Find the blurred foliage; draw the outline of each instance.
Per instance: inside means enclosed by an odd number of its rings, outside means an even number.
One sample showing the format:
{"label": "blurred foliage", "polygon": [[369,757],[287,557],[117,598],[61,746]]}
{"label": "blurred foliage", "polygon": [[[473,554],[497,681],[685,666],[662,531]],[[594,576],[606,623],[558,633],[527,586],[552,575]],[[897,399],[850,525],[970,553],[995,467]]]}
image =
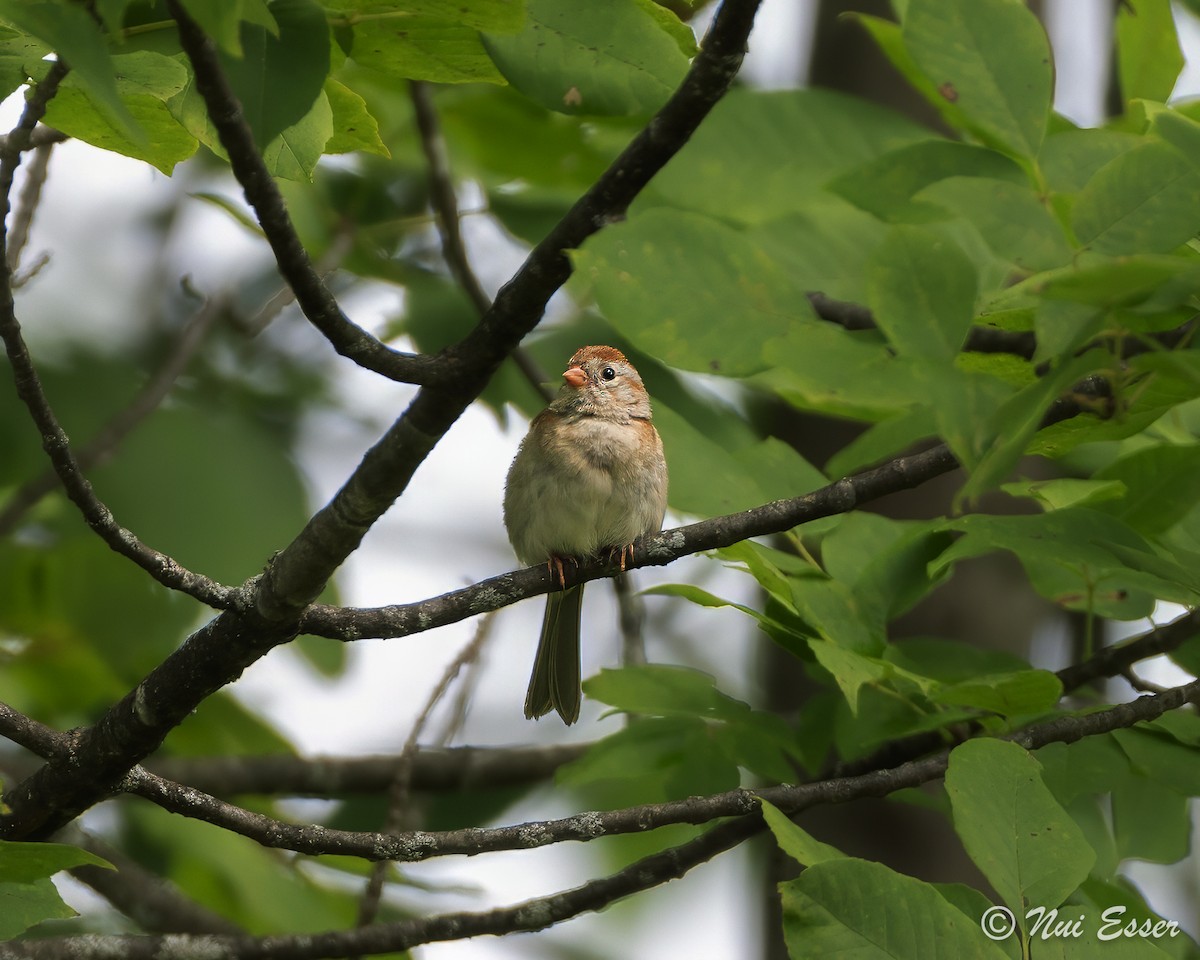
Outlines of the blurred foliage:
{"label": "blurred foliage", "polygon": [[[1036,594],[1087,621],[1145,619],[1165,601],[1194,608],[1200,600],[1200,361],[1193,335],[1156,339],[1194,317],[1200,290],[1200,107],[1165,104],[1183,63],[1168,0],[1126,0],[1117,16],[1117,66],[1125,112],[1089,131],[1052,112],[1052,54],[1041,26],[1020,0],[907,0],[896,19],[854,18],[953,132],[943,137],[878,106],[824,90],[732,91],[619,221],[575,249],[568,301],[524,347],[552,375],[580,342],[613,342],[633,358],[654,397],[678,512],[711,517],[802,494],[938,436],[951,446],[968,478],[946,515],[900,522],[859,511],[716,554],[761,588],[761,605],[736,605],[800,668],[811,690],[798,716],[781,717],[724,694],[725,678],[656,665],[602,671],[585,691],[631,721],[560,772],[558,785],[586,809],[616,807],[806,778],[910,733],[945,735],[969,721],[996,735],[1061,712],[1062,682],[1023,660],[932,635],[893,641],[889,626],[975,556],[1014,556]],[[478,317],[444,265],[407,83],[432,84],[466,223],[485,220],[513,250],[528,250],[597,178],[680,82],[696,49],[690,27],[651,0],[405,0],[183,0],[212,39],[307,250],[337,272],[337,287],[379,282],[401,295],[383,334],[433,352],[462,338]],[[278,282],[265,267],[241,285],[166,399],[88,474],[122,523],[185,564],[231,585],[252,577],[313,510],[292,453],[310,412],[334,406],[332,364],[277,325],[249,338]],[[1025,911],[1032,905],[1087,917],[1092,933],[1113,907],[1143,919],[1154,911],[1118,870],[1125,859],[1176,862],[1191,848],[1187,797],[1199,795],[1197,718],[1184,712],[1109,735],[1029,753],[1002,741],[969,742],[953,751],[942,800],[966,852],[1018,919],[1025,956],[1043,956]],[[0,544],[0,698],[60,729],[91,722],[182,641],[206,614],[103,548],[60,494],[50,494],[19,517]],[[198,194],[259,236],[233,191],[208,189],[223,154],[162,1],[102,0],[89,12],[68,0],[0,0],[0,95],[45,75],[49,50],[73,66],[46,119],[68,135],[202,184]],[[794,958],[851,950],[866,941],[893,957],[1014,955],[978,929],[990,893],[929,883],[841,853],[767,809],[781,847],[809,869],[783,887],[784,931]],[[112,833],[126,851],[203,904],[256,932],[324,930],[353,922],[355,897],[331,874],[362,872],[332,857],[317,865],[143,806],[116,806]],[[171,355],[196,304],[166,297],[138,346],[116,355],[65,346],[38,366],[56,412],[77,442],[95,436]],[[192,756],[289,752],[288,742],[244,705],[218,693],[168,739],[163,750]],[[83,855],[0,846],[0,937],[65,911],[47,878]],[[767,407],[854,420],[865,430],[820,468],[749,412]],[[44,469],[37,436],[9,388],[0,395],[0,495],[11,495]],[[412,816],[429,829],[483,825],[524,792],[506,786],[417,803]],[[536,413],[543,400],[513,362],[505,362],[478,401],[500,418]],[[1114,401],[1043,430],[1048,407],[1088,375],[1106,379]],[[1037,333],[1037,355],[962,352],[973,327]],[[813,290],[870,307],[877,327],[852,331],[816,316],[805,294]],[[381,797],[344,799],[326,818],[333,825],[373,830],[384,819]],[[692,834],[683,827],[608,845],[619,862]],[[340,646],[300,647],[333,680],[343,667]],[[705,608],[728,603],[693,583],[658,588]],[[1191,955],[1184,938],[1131,946],[1129,955]],[[1198,672],[1196,640],[1174,653],[1177,665]],[[1062,956],[1086,956],[1094,941],[1056,942]],[[174,227],[171,213],[151,225],[162,247]],[[1021,475],[1030,454],[1050,477]]]}

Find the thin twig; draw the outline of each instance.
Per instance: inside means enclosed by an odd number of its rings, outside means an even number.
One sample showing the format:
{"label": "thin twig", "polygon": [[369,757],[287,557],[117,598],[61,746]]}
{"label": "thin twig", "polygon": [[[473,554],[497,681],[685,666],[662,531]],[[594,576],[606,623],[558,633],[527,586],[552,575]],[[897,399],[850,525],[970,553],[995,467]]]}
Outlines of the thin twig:
{"label": "thin twig", "polygon": [[[421,712],[416,719],[396,761],[394,776],[389,788],[387,814],[383,830],[388,834],[400,833],[408,812],[414,763],[420,738],[435,708],[445,695],[464,667],[476,661],[489,637],[495,618],[493,614],[482,618],[472,639],[451,662],[430,694]],[[373,923],[378,913],[389,865],[385,860],[374,864],[361,900],[357,921],[359,928]]]}
{"label": "thin twig", "polygon": [[178,0],[168,0],[168,11],[177,24],[180,43],[193,68],[196,88],[205,102],[207,111],[230,161],[230,165],[274,253],[281,274],[289,284],[304,315],[324,335],[337,352],[360,365],[395,381],[427,384],[438,378],[445,365],[436,358],[395,351],[349,320],[312,263],[297,234],[280,191],[267,168],[242,112],[242,107],[221,67],[215,46]]}
{"label": "thin twig", "polygon": [[[410,84],[410,98],[413,105],[421,144],[429,172],[430,196],[441,241],[443,257],[451,273],[481,317],[491,309],[492,301],[483,288],[471,266],[461,228],[461,215],[445,142],[428,84],[413,80]],[[512,351],[512,358],[531,386],[548,402],[553,399],[554,393],[547,385],[549,377],[524,347],[518,347]]]}
{"label": "thin twig", "polygon": [[48,166],[54,143],[48,142],[33,149],[32,156],[25,166],[25,174],[9,233],[7,256],[9,272],[14,275],[13,285],[18,288],[22,281],[16,277],[21,257],[28,240],[33,218],[38,207],[48,171]]}

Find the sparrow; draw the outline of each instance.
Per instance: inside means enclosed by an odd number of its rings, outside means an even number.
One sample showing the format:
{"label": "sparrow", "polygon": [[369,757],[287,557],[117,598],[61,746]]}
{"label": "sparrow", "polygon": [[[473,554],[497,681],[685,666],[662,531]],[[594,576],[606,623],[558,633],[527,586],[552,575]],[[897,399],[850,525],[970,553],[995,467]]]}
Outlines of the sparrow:
{"label": "sparrow", "polygon": [[527,566],[545,562],[563,590],[548,595],[539,644],[524,706],[525,717],[535,720],[555,709],[568,726],[578,720],[581,698],[580,629],[583,583],[567,588],[563,565],[606,553],[624,569],[633,556],[633,541],[661,529],[667,502],[668,477],[661,439],[653,424],[650,398],[636,369],[621,352],[610,346],[585,346],[571,356],[557,397],[533,420],[508,472],[504,500],[504,522],[517,558]]}

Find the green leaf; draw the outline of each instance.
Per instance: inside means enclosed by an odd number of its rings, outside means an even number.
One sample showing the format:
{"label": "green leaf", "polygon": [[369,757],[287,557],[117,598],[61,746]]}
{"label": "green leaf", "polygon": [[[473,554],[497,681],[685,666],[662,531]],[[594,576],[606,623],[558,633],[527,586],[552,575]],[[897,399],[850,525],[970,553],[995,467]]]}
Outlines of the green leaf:
{"label": "green leaf", "polygon": [[941,139],[929,139],[893,150],[833,180],[828,188],[862,209],[882,219],[894,222],[918,222],[938,216],[927,204],[913,200],[922,190],[940,181],[959,177],[980,178],[992,183],[1026,184],[1025,175],[1014,161],[992,150],[969,144]]}
{"label": "green leaf", "polygon": [[330,102],[323,90],[308,113],[298,121],[281,132],[262,152],[264,162],[271,175],[291,180],[308,181],[334,132],[333,115]]}
{"label": "green leaf", "polygon": [[1200,474],[1200,445],[1185,446],[1159,445],[1137,451],[1119,460],[1095,474],[1095,480],[1122,483],[1128,492],[1121,500],[1104,503],[1099,509],[1119,518],[1141,533],[1151,535],[1163,533],[1186,515],[1200,499],[1196,479]]}
{"label": "green leaf", "polygon": [[794,318],[810,315],[807,300],[783,269],[769,259],[739,231],[693,213],[660,209],[649,211],[593,235],[572,257],[578,273],[592,282],[596,300],[609,322],[640,349],[677,368],[742,377],[768,366],[765,343],[788,332]]}
{"label": "green leaf", "polygon": [[621,730],[594,743],[582,757],[559,768],[555,782],[562,787],[586,787],[617,783],[626,787],[620,798],[619,803],[654,802],[736,788],[740,779],[738,767],[719,750],[714,749],[708,722],[695,716],[672,716],[668,717],[640,717]]}
{"label": "green leaf", "polygon": [[[181,405],[159,409],[126,440],[120,456],[93,472],[93,484],[115,515],[152,545],[165,551],[189,568],[201,571],[223,582],[238,582],[259,570],[266,559],[302,527],[307,514],[304,490],[292,461],[279,440],[234,418]],[[229,529],[237,530],[237,538],[229,539]]]}
{"label": "green leaf", "polygon": [[1029,185],[985,178],[955,176],[935,182],[917,194],[915,200],[932,202],[949,210],[973,224],[992,251],[1021,270],[1040,270],[1058,266],[1070,261],[1073,252],[1058,221]]}
{"label": "green leaf", "polygon": [[[921,97],[935,109],[947,127],[957,130],[967,129],[968,123],[965,116],[956,103],[943,95],[918,66],[904,40],[901,27],[898,23],[883,18],[849,11],[845,16],[861,24],[867,31],[888,60]],[[893,6],[902,17],[904,12],[900,4],[894,1]]]}
{"label": "green leaf", "polygon": [[1112,254],[1169,253],[1195,235],[1200,218],[1200,171],[1177,150],[1165,143],[1151,140],[1132,150],[1117,156],[1098,171],[1080,193],[1072,209],[1073,228],[1080,242],[1096,252]]}
{"label": "green leaf", "polygon": [[273,0],[268,7],[278,25],[278,34],[256,23],[243,22],[241,28],[242,56],[236,57],[222,51],[221,61],[231,85],[241,104],[244,116],[260,148],[267,147],[281,134],[308,115],[320,95],[330,69],[330,38],[323,8],[312,0]]}
{"label": "green leaf", "polygon": [[83,865],[89,865],[112,868],[110,863],[102,858],[83,849],[59,843],[40,843],[4,841],[0,840],[0,883],[28,884],[42,878],[48,878],[61,871]]}
{"label": "green leaf", "polygon": [[1048,480],[1025,480],[1002,484],[1001,489],[1012,496],[1034,499],[1044,510],[1049,511],[1076,506],[1085,506],[1121,498],[1125,495],[1127,488],[1118,480],[1057,478]]}
{"label": "green leaf", "polygon": [[426,16],[413,16],[400,19],[369,19],[355,23],[349,56],[360,65],[393,78],[423,80],[438,83],[505,83],[504,79],[489,56],[477,30],[457,22]]}
{"label": "green leaf", "polygon": [[797,496],[825,485],[826,479],[790,446],[775,438],[759,439],[752,436],[738,436],[733,429],[720,432],[721,421],[744,424],[742,420],[714,411],[709,423],[697,425],[662,403],[655,402],[655,423],[663,441],[671,478],[670,501],[673,508],[701,516],[724,515],[787,496]]}
{"label": "green leaf", "polygon": [[129,139],[137,139],[141,136],[135,119],[119,96],[114,68],[105,39],[97,22],[84,6],[47,0],[0,0],[0,18],[46,44],[67,62],[111,125]]}
{"label": "green leaf", "polygon": [[809,640],[809,646],[818,663],[831,675],[845,698],[852,714],[857,714],[859,705],[859,692],[865,686],[877,684],[888,678],[892,672],[891,666],[878,658],[864,655],[828,639],[815,638]]}
{"label": "green leaf", "polygon": [[1007,717],[1018,717],[1041,714],[1050,710],[1057,704],[1063,693],[1062,683],[1054,673],[1043,670],[1025,670],[1015,673],[977,677],[939,688],[929,695],[932,700],[939,703],[966,706]]}
{"label": "green leaf", "polygon": [[112,867],[107,861],[84,850],[61,844],[0,841],[0,941],[11,939],[43,920],[72,917],[76,912],[65,904],[49,878],[60,871],[83,865]]}
{"label": "green leaf", "polygon": [[1139,726],[1114,731],[1112,736],[1127,756],[1132,767],[1142,775],[1185,796],[1200,796],[1200,764],[1196,763],[1200,753],[1196,746],[1183,743],[1161,730]]}
{"label": "green leaf", "polygon": [[947,684],[953,684],[992,674],[999,675],[1027,670],[1029,665],[1019,657],[1001,651],[985,650],[961,642],[917,637],[903,639],[889,645],[884,655],[887,660],[910,672]]}
{"label": "green leaf", "polygon": [[820,291],[833,298],[858,303],[866,301],[866,265],[888,228],[874,217],[835,197],[822,195],[803,205],[801,209],[747,229],[744,235],[754,244],[789,273],[797,286],[807,291]]}
{"label": "green leaf", "polygon": [[847,95],[816,89],[764,92],[736,88],[722,99],[691,138],[687,147],[675,155],[631,207],[631,214],[662,203],[701,212],[728,223],[758,224],[812,208],[814,200],[827,197],[824,187],[830,180],[889,151],[930,138],[927,130],[891,111]]}
{"label": "green leaf", "polygon": [[12,939],[34,925],[48,919],[63,919],[75,916],[76,912],[63,901],[52,881],[48,879],[41,879],[28,883],[18,883],[0,882],[0,941]]}
{"label": "green leaf", "polygon": [[920,406],[893,416],[874,424],[835,454],[826,464],[827,475],[831,477],[842,477],[890,458],[909,448],[917,441],[935,434],[937,427],[934,411],[929,406]]}
{"label": "green leaf", "polygon": [[814,320],[793,320],[786,335],[765,344],[765,354],[776,367],[750,378],[750,384],[773,391],[788,402],[802,409],[814,409],[824,413],[868,420],[882,419],[912,408],[922,389],[913,371],[913,365],[890,350],[876,331],[850,332],[835,324]]}
{"label": "green leaf", "polygon": [[0,23],[0,97],[6,97],[26,82],[29,76],[26,65],[38,62],[50,51],[49,46],[26,33],[12,29]]}
{"label": "green leaf", "polygon": [[526,0],[472,0],[467,5],[459,0],[323,0],[323,6],[336,14],[346,14],[348,21],[354,25],[374,19],[394,19],[402,22],[413,17],[429,17],[462,24],[477,30],[518,31],[526,21]]}
{"label": "green leaf", "polygon": [[131,138],[122,126],[111,122],[92,92],[73,74],[69,74],[47,107],[45,122],[71,136],[101,148],[148,162],[169,176],[176,164],[192,155],[198,142],[178,123],[165,102],[181,92],[189,82],[188,71],[178,59],[147,51],[112,56],[118,93],[130,116],[134,118],[142,135]]}
{"label": "green leaf", "polygon": [[872,256],[869,278],[869,299],[876,321],[898,352],[916,357],[950,360],[960,351],[974,314],[977,278],[974,266],[961,250],[944,238],[917,227],[894,226]]}
{"label": "green leaf", "polygon": [[987,143],[1028,159],[1037,155],[1045,133],[1051,102],[1053,79],[1049,46],[1043,28],[1021,0],[973,0],[969,3],[946,4],[940,0],[910,0],[903,24],[903,39],[912,56],[942,97],[952,102],[967,119],[970,130]]}
{"label": "green leaf", "polygon": [[1171,94],[1184,62],[1169,0],[1130,0],[1118,6],[1116,29],[1118,74],[1122,97],[1126,102],[1139,98],[1164,103]]}
{"label": "green leaf", "polygon": [[867,617],[882,627],[886,622],[908,610],[937,583],[927,573],[928,564],[950,544],[950,537],[925,523],[897,521],[875,514],[857,511],[845,516],[834,530],[823,539],[821,547],[824,565],[830,576],[851,586],[868,612]]}
{"label": "green leaf", "polygon": [[1135,858],[1157,863],[1175,863],[1187,855],[1190,848],[1191,823],[1188,798],[1170,787],[1142,776],[1128,776],[1117,781],[1112,790],[1112,818],[1118,853],[1123,858]]}
{"label": "green leaf", "polygon": [[663,30],[663,17],[636,0],[610,0],[582,5],[570,0],[528,0],[528,22],[524,30],[514,35],[485,33],[482,40],[499,70],[514,87],[547,109],[568,113],[626,116],[650,114],[661,106],[680,83],[688,67],[688,57],[680,47],[675,31]]}
{"label": "green leaf", "polygon": [[751,709],[744,703],[728,696],[717,689],[713,677],[699,671],[681,667],[648,664],[635,667],[605,669],[585,682],[584,687],[590,697],[629,713],[666,716],[699,716],[717,718],[741,717]]}
{"label": "green leaf", "polygon": [[1190,575],[1183,569],[1172,570],[1169,579],[1137,562],[1137,558],[1154,556],[1147,543],[1121,521],[1087,507],[1074,507],[1036,516],[988,516],[977,514],[950,521],[947,526],[967,534],[933,562],[934,571],[959,559],[998,549],[1010,550],[1019,557],[1037,592],[1069,609],[1083,610],[1120,619],[1132,619],[1146,615],[1149,598],[1178,598],[1178,602],[1191,602],[1193,594],[1187,583]]}
{"label": "green leaf", "polygon": [[1102,129],[1069,130],[1050,134],[1044,142],[1040,158],[1042,171],[1052,192],[1062,194],[1076,194],[1082,189],[1098,170],[1117,156],[1145,142],[1145,137],[1125,132]]}
{"label": "green leaf", "polygon": [[943,957],[959,960],[1004,960],[1006,953],[981,933],[978,918],[969,918],[951,904],[931,885],[898,873],[881,864],[852,858],[829,860],[805,869],[797,880],[781,884],[784,937],[792,960],[805,960],[832,957],[852,957],[867,960],[936,960]]}
{"label": "green leaf", "polygon": [[844,859],[845,855],[835,847],[817,840],[795,823],[774,805],[760,798],[759,802],[765,819],[782,851],[804,866],[812,866],[832,860]]}
{"label": "green leaf", "polygon": [[364,99],[345,85],[331,78],[327,80],[324,88],[332,114],[333,134],[323,146],[323,151],[330,154],[347,153],[359,150],[389,158],[390,153],[380,137],[378,122],[369,112]]}
{"label": "green leaf", "polygon": [[1180,303],[1200,287],[1196,261],[1189,257],[1156,255],[1098,256],[1080,255],[1077,264],[1036,274],[1011,289],[1008,294],[1033,293],[1047,300],[1067,301],[1101,307],[1119,307],[1140,308],[1153,298],[1162,298],[1164,293],[1172,292]]}
{"label": "green leaf", "polygon": [[945,780],[953,811],[954,826],[969,855],[1010,908],[1022,919],[1029,906],[1057,907],[1087,876],[1096,856],[1075,823],[1055,799],[1041,778],[1041,765],[1022,748],[1010,742],[980,738],[960,745],[952,752]]}

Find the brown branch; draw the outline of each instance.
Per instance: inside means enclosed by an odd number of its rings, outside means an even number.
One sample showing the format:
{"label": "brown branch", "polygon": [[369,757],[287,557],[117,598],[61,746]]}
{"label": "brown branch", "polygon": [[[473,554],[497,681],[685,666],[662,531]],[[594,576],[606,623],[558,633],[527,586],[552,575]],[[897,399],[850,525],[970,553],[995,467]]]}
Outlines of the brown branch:
{"label": "brown branch", "polygon": [[[448,365],[437,387],[423,386],[404,414],[368,452],[344,486],[272,560],[264,573],[235,594],[237,604],[200,629],[92,726],[80,732],[70,757],[53,760],[4,795],[10,809],[0,819],[0,836],[11,839],[45,837],[114,790],[122,777],[146,756],[211,693],[232,681],[251,663],[295,635],[301,615],[371,527],[403,491],[426,456],[483,389],[498,366],[538,322],[549,299],[571,273],[567,252],[623,212],[648,181],[682,146],[728,88],[739,67],[760,0],[725,0],[679,89],[529,256],[470,335],[438,359]],[[291,256],[294,233],[275,229],[286,222],[286,210],[257,157],[236,137],[245,131],[234,102],[223,97],[214,48],[173,0],[184,48],[195,63],[198,86],[204,86],[217,125],[244,189],[277,242],[281,268],[301,267],[293,284],[302,305],[315,294],[307,255]]]}
{"label": "brown branch", "polygon": [[235,174],[274,254],[281,274],[289,284],[304,315],[324,335],[338,353],[366,368],[398,382],[431,383],[445,367],[436,358],[406,353],[392,349],[351,321],[344,313],[312,263],[295,230],[283,198],[258,149],[239,102],[220,65],[216,47],[177,0],[168,0],[168,10],[177,25],[180,43],[193,68],[197,90],[201,95]]}
{"label": "brown branch", "polygon": [[72,826],[55,839],[84,849],[108,861],[116,870],[95,866],[80,866],[69,871],[73,877],[88,885],[113,906],[148,933],[189,933],[234,935],[245,932],[238,925],[188,898],[169,881],[147,870],[131,858],[109,844]]}
{"label": "brown branch", "polygon": [[[18,199],[17,207],[9,233],[7,252],[8,267],[11,274],[16,275],[24,248],[27,244],[34,215],[40,203],[42,190],[47,176],[49,160],[54,146],[53,141],[33,148],[33,156],[26,165],[26,173]],[[20,285],[19,281],[14,278],[14,285]]]}
{"label": "brown branch", "polygon": [[215,955],[252,960],[296,960],[400,952],[424,943],[443,942],[478,936],[537,931],[579,915],[601,909],[621,899],[681,877],[692,868],[735,846],[762,829],[761,818],[752,816],[723,824],[680,846],[651,855],[607,877],[597,879],[570,890],[507,907],[481,912],[458,912],[323,934],[261,937],[234,936],[168,936],[164,937],[98,936],[87,938],[51,938],[0,945],[0,960],[31,958],[58,960],[68,954],[76,960],[156,960],[168,954],[176,960],[208,960]]}
{"label": "brown branch", "polygon": [[4,226],[10,207],[10,197],[15,172],[23,151],[27,149],[34,129],[68,70],[63,61],[55,61],[46,77],[37,84],[29,96],[18,124],[8,136],[0,153],[0,273],[0,331],[13,371],[16,388],[42,438],[42,444],[68,496],[77,506],[88,524],[111,549],[133,561],[163,585],[187,594],[213,607],[228,607],[233,601],[233,590],[181,566],[172,558],[149,547],[117,522],[107,507],[99,500],[76,460],[67,437],[48,402],[22,335],[12,296],[12,277],[7,254],[8,233]]}
{"label": "brown branch", "polygon": [[[267,847],[278,847],[310,855],[339,854],[367,859],[410,862],[444,856],[530,848],[566,841],[586,841],[608,835],[647,831],[677,823],[700,824],[718,818],[755,812],[755,797],[766,798],[787,812],[795,813],[815,805],[885,795],[901,788],[918,785],[943,774],[952,745],[935,754],[894,766],[838,776],[806,784],[765,787],[752,792],[743,789],[707,796],[600,812],[587,812],[563,819],[488,829],[475,828],[437,833],[424,832],[392,833],[340,831],[317,825],[293,825],[238,807],[137,768],[129,774],[121,788],[178,814],[199,819],[243,835]],[[1155,718],[1186,703],[1200,693],[1200,680],[1189,684],[1081,716],[1063,715],[1028,727],[1006,737],[1032,750],[1053,742],[1070,742]],[[0,703],[0,733],[46,756],[59,756],[68,751],[68,736],[53,732]],[[1190,636],[1181,626],[1189,617],[1122,646],[1122,658],[1099,653],[1093,660],[1116,673],[1127,667],[1132,650],[1151,657],[1167,648],[1161,633],[1165,629],[1180,642]]]}
{"label": "brown branch", "polygon": [[[635,808],[640,819],[627,825],[635,832],[670,823],[697,823],[721,816],[737,817],[689,842],[645,858],[612,875],[563,892],[509,907],[474,913],[452,913],[321,934],[260,937],[212,935],[208,936],[52,938],[0,945],[0,960],[70,956],[78,960],[109,958],[158,958],[167,953],[180,960],[218,955],[269,960],[295,960],[403,951],[424,943],[464,939],[472,936],[539,930],[671,880],[762,830],[757,798],[770,801],[791,816],[817,805],[885,795],[941,777],[948,766],[949,750],[935,756],[859,777],[795,786],[781,786]],[[1200,694],[1200,680],[1095,713],[1062,717],[1032,726],[1007,738],[1030,750],[1055,742],[1072,742],[1155,718]],[[560,821],[491,830],[457,831],[471,838],[469,846],[461,852],[532,847],[567,839],[587,840],[603,834],[609,822],[628,817],[629,811],[605,811]],[[654,821],[668,807],[684,813],[659,823]],[[506,845],[492,848],[488,841],[507,831]]]}

